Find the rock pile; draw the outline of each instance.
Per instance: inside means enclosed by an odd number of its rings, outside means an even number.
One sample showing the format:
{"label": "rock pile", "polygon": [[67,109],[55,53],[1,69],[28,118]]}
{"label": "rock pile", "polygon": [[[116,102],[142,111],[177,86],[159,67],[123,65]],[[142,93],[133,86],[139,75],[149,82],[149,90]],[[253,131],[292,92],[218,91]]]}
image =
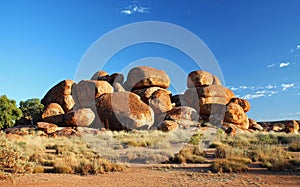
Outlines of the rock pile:
{"label": "rock pile", "polygon": [[[47,134],[73,134],[72,129],[79,127],[92,127],[118,131],[123,130],[158,129],[164,131],[169,131],[178,128],[200,127],[202,121],[206,121],[223,128],[229,132],[234,132],[238,129],[253,131],[254,130],[263,130],[263,127],[253,120],[248,118],[247,113],[250,109],[250,103],[243,99],[237,98],[231,90],[223,86],[219,78],[212,74],[201,70],[191,72],[187,78],[187,89],[184,94],[174,95],[168,89],[170,85],[170,79],[165,71],[146,66],[140,66],[130,70],[128,74],[125,83],[123,74],[115,73],[111,75],[104,71],[98,71],[91,78],[91,80],[83,80],[77,83],[71,80],[63,80],[50,89],[41,101],[45,106],[42,116],[42,121],[37,123],[37,129]],[[294,132],[299,130],[299,125],[291,122],[289,130]],[[61,127],[67,127],[62,130]]]}

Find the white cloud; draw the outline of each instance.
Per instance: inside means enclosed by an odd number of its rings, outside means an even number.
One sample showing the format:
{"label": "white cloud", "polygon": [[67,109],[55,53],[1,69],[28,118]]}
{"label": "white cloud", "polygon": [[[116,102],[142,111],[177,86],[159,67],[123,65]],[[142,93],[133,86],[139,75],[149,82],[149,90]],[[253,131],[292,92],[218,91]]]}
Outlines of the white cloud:
{"label": "white cloud", "polygon": [[297,45],[296,48],[298,50],[300,50],[300,45]]}
{"label": "white cloud", "polygon": [[125,9],[127,10],[122,10],[121,13],[127,15],[131,15],[133,12],[131,10]]}
{"label": "white cloud", "polygon": [[279,66],[280,68],[285,67],[290,65],[290,63],[288,62],[285,63],[283,62],[279,64]]}
{"label": "white cloud", "polygon": [[283,84],[281,85],[282,89],[282,91],[286,91],[288,88],[292,88],[296,85],[293,83],[291,84]]}
{"label": "white cloud", "polygon": [[139,5],[141,4],[137,2],[139,1],[135,1],[134,3],[133,1],[133,4],[128,6],[121,10],[121,14],[127,15],[131,15],[135,13],[150,13],[150,9],[149,7],[145,7],[141,5]]}
{"label": "white cloud", "polygon": [[233,91],[237,91],[238,89],[238,88],[233,86],[229,86],[228,88]]}
{"label": "white cloud", "polygon": [[241,86],[238,88],[243,89],[248,89],[248,86]]}
{"label": "white cloud", "polygon": [[266,68],[271,68],[275,67],[276,64],[274,63],[266,66],[268,67]]}
{"label": "white cloud", "polygon": [[296,94],[299,96],[300,96],[300,93]]}
{"label": "white cloud", "polygon": [[244,99],[248,100],[258,98],[266,96],[265,95],[261,93],[259,94],[248,94],[242,97],[242,99]]}
{"label": "white cloud", "polygon": [[264,87],[268,89],[274,89],[278,87],[276,85],[272,85],[270,84]]}

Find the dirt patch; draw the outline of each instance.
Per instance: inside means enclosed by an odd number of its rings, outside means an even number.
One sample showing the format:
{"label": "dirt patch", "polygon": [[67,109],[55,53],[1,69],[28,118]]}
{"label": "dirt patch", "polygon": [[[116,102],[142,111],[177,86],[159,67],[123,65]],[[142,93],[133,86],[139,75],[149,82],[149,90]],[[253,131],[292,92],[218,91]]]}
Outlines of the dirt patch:
{"label": "dirt patch", "polygon": [[19,176],[12,180],[0,181],[0,186],[4,187],[9,186],[40,186],[38,187],[47,186],[47,187],[54,186],[85,186],[83,187],[92,186],[110,186],[114,187],[127,186],[184,186],[243,186],[300,186],[300,172],[290,173],[287,172],[275,173],[267,171],[251,171],[244,173],[223,174],[211,173],[204,170],[200,170],[197,165],[191,165],[187,166],[183,165],[174,167],[161,167],[157,165],[155,166],[149,166],[145,167],[137,166],[132,167],[123,172],[108,173],[100,175],[89,175],[85,176],[60,174],[34,174]]}

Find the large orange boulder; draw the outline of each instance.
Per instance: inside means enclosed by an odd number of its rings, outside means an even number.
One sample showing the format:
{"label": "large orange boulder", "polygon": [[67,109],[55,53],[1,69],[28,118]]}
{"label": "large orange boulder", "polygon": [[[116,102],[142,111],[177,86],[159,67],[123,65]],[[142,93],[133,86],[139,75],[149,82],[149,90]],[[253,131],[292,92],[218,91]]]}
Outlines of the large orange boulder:
{"label": "large orange boulder", "polygon": [[159,130],[166,132],[168,132],[174,130],[179,126],[177,122],[172,120],[165,120],[163,121],[159,124],[158,129]]}
{"label": "large orange boulder", "polygon": [[63,122],[64,120],[64,111],[60,105],[56,103],[50,103],[44,110],[42,116],[42,121],[50,123],[59,124]]}
{"label": "large orange boulder", "polygon": [[175,107],[171,110],[167,112],[166,117],[166,119],[175,120],[183,120],[198,121],[200,118],[196,110],[193,108],[185,106],[180,106],[182,107]]}
{"label": "large orange boulder", "polygon": [[66,125],[71,126],[75,126],[86,127],[92,124],[95,118],[95,115],[93,111],[89,108],[82,108],[80,109],[71,111],[65,115],[65,121]]}
{"label": "large orange boulder", "polygon": [[128,74],[127,79],[125,83],[126,88],[129,90],[139,89],[149,87],[153,87],[155,86],[163,88],[168,88],[170,85],[170,79],[168,75],[167,75],[165,71],[156,69],[148,66],[139,66],[141,67],[136,67],[130,70]]}
{"label": "large orange boulder", "polygon": [[251,106],[250,105],[250,104],[247,100],[239,98],[233,98],[229,101],[232,103],[238,104],[239,105],[243,108],[244,112],[248,112],[249,111]]}
{"label": "large orange boulder", "polygon": [[234,103],[229,103],[227,106],[224,121],[236,124],[244,124],[248,124],[248,128],[249,126],[249,122],[248,118],[243,109],[240,105]]}
{"label": "large orange boulder", "polygon": [[143,129],[149,129],[153,125],[154,121],[154,113],[151,107],[146,104],[141,100],[139,96],[133,93],[129,92],[116,92],[104,94],[96,100],[96,105],[97,111],[103,125],[106,129],[115,130]]}
{"label": "large orange boulder", "polygon": [[289,121],[285,126],[285,131],[288,133],[294,133],[298,134],[299,132],[298,133],[299,129],[299,125],[297,121],[293,120],[291,121]]}
{"label": "large orange boulder", "polygon": [[170,96],[171,92],[168,90],[158,87],[151,87],[149,88],[134,90],[133,92],[140,96],[142,101],[151,106],[155,113],[163,113],[168,111],[172,109],[171,97]]}
{"label": "large orange boulder", "polygon": [[234,93],[232,91],[225,87],[218,85],[210,85],[210,86],[191,88],[187,89],[184,94],[187,99],[196,99],[201,97],[208,98],[222,97],[227,99],[226,104],[230,101],[231,98],[235,97]]}
{"label": "large orange boulder", "polygon": [[210,73],[202,70],[196,70],[198,71],[194,71],[190,73],[189,74],[187,80],[187,84],[188,88],[200,87],[204,86],[213,85],[221,85],[219,78]]}
{"label": "large orange boulder", "polygon": [[102,94],[107,93],[111,93],[114,91],[112,86],[107,81],[87,80],[81,80],[76,87],[76,94],[78,102],[81,107],[89,107],[90,105],[95,99],[96,98],[100,97]]}
{"label": "large orange boulder", "polygon": [[43,130],[46,134],[50,134],[56,132],[58,130],[58,126],[52,123],[42,122],[37,122],[37,127],[39,130]]}
{"label": "large orange boulder", "polygon": [[109,75],[106,71],[100,70],[102,71],[99,71],[95,73],[94,74],[91,78],[91,80],[98,80],[109,81]]}
{"label": "large orange boulder", "polygon": [[65,112],[67,112],[73,108],[75,104],[75,102],[72,96],[74,88],[76,85],[74,81],[72,80],[63,80],[57,84],[49,90],[41,101],[42,104],[46,106],[50,104],[51,103],[56,103],[60,104],[63,108]]}

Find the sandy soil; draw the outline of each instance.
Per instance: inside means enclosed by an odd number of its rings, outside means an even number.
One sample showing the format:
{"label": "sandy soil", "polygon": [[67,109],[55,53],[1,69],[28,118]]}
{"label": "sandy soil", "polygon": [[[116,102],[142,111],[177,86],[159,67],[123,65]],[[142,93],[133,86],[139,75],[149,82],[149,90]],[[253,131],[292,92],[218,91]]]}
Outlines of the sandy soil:
{"label": "sandy soil", "polygon": [[95,175],[82,176],[78,175],[54,174],[37,174],[23,175],[10,180],[0,181],[0,187],[15,186],[41,187],[45,186],[49,187],[51,186],[55,187],[62,186],[60,187],[73,186],[85,187],[92,186],[110,186],[114,187],[133,186],[180,186],[184,187],[191,186],[231,186],[229,187],[238,186],[296,186],[300,186],[300,172],[294,173],[277,173],[265,171],[250,171],[245,173],[223,174],[212,173],[198,169],[200,167],[181,167],[171,168],[151,167],[132,167],[123,172],[109,173],[95,176]]}

